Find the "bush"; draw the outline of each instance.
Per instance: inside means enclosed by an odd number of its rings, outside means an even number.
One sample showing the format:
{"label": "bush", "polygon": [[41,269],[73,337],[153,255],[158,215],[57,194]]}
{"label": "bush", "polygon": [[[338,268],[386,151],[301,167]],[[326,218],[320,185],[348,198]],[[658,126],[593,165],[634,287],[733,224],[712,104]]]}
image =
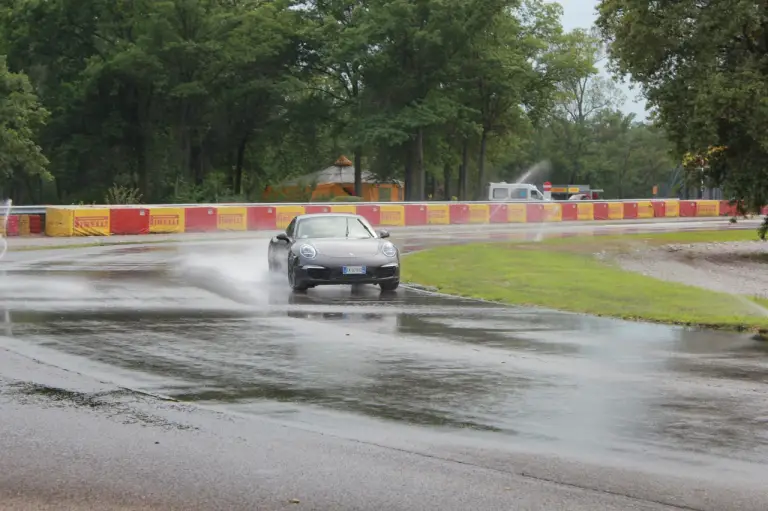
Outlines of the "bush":
{"label": "bush", "polygon": [[338,196],[331,198],[330,202],[364,202],[362,198],[357,196]]}

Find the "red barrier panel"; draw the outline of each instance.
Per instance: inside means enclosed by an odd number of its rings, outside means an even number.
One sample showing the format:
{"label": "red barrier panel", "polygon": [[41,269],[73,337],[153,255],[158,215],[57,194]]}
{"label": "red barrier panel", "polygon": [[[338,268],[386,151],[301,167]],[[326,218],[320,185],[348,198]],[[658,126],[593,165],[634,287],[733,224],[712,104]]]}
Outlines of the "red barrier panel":
{"label": "red barrier panel", "polygon": [[381,222],[381,218],[380,209],[378,205],[357,205],[356,209],[358,214],[364,217],[368,222],[374,226],[378,226]]}
{"label": "red barrier panel", "polygon": [[309,205],[305,207],[305,213],[307,214],[328,213],[332,212],[330,206],[322,205]]}
{"label": "red barrier panel", "polygon": [[737,203],[731,204],[730,201],[724,200],[720,201],[719,214],[721,216],[738,216],[739,214],[738,210]]}
{"label": "red barrier panel", "polygon": [[43,230],[43,224],[41,215],[29,215],[30,230],[30,234],[42,234]]}
{"label": "red barrier panel", "polygon": [[18,215],[9,215],[7,219],[5,236],[19,236],[19,227],[20,219]]}
{"label": "red barrier panel", "polygon": [[578,220],[578,208],[576,202],[564,202],[562,205],[562,221],[574,221]]}
{"label": "red barrier panel", "polygon": [[527,223],[540,223],[544,221],[544,205],[536,203],[538,204],[527,204],[527,209],[526,213]]}
{"label": "red barrier panel", "polygon": [[633,202],[628,202],[623,204],[624,208],[624,219],[638,219],[638,207],[637,203]]}
{"label": "red barrier panel", "polygon": [[489,223],[508,223],[509,220],[508,215],[508,208],[507,204],[491,204],[489,208]]}
{"label": "red barrier panel", "polygon": [[666,216],[666,203],[663,201],[652,201],[653,208],[654,212],[654,217],[658,217],[662,218]]}
{"label": "red barrier panel", "polygon": [[764,206],[761,211],[761,215],[768,215],[768,206]]}
{"label": "red barrier panel", "polygon": [[185,232],[215,232],[218,228],[218,221],[217,208],[213,207],[187,207],[184,209],[185,215]]}
{"label": "red barrier panel", "polygon": [[120,207],[113,207],[109,209],[110,219],[109,223],[111,235],[132,235],[149,234],[150,228],[150,218],[149,209],[144,208]]}
{"label": "red barrier panel", "polygon": [[418,226],[427,225],[428,222],[427,217],[427,206],[424,204],[408,204],[404,206],[405,214],[405,226]]}
{"label": "red barrier panel", "polygon": [[455,225],[468,224],[470,220],[470,212],[469,207],[465,204],[451,204],[449,207],[450,224]]}
{"label": "red barrier panel", "polygon": [[693,217],[697,216],[697,203],[694,201],[680,201],[680,217]]}
{"label": "red barrier panel", "polygon": [[276,208],[271,206],[248,206],[246,212],[247,230],[251,231],[258,230],[277,230],[276,221]]}
{"label": "red barrier panel", "polygon": [[609,220],[609,207],[608,203],[602,202],[594,203],[594,220],[599,221],[605,221]]}

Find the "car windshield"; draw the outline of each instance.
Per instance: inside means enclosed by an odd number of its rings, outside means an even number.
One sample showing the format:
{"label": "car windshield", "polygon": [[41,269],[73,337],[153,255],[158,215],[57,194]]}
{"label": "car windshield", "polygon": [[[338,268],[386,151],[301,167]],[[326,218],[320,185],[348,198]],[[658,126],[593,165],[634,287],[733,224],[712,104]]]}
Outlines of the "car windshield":
{"label": "car windshield", "polygon": [[319,217],[315,218],[305,218],[299,223],[297,233],[297,238],[374,238],[375,236],[371,230],[357,218],[353,217]]}

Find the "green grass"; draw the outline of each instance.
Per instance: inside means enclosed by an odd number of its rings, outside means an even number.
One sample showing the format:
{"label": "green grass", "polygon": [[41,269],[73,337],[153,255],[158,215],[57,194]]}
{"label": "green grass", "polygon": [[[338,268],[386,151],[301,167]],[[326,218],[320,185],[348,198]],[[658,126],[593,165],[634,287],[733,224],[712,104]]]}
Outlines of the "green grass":
{"label": "green grass", "polygon": [[728,241],[756,239],[754,231],[727,231],[723,232],[701,232],[589,238],[589,254],[583,253],[584,238],[574,238],[541,244],[474,244],[434,248],[409,255],[403,266],[403,280],[432,287],[445,293],[518,305],[527,305],[602,316],[667,323],[760,331],[768,330],[768,313],[759,307],[768,307],[768,301],[735,296],[667,282],[626,271],[596,259],[592,254],[602,249],[617,250],[624,243],[635,243],[642,240],[654,243],[693,243],[703,241]]}
{"label": "green grass", "polygon": [[709,242],[758,241],[756,230],[750,229],[732,229],[730,230],[710,230],[678,232],[621,234],[593,236],[589,235],[565,238],[554,238],[544,239],[542,243],[548,245],[568,245],[588,242],[593,245],[597,242],[601,244],[607,244],[615,242],[621,244],[627,244],[633,242],[645,242],[655,245],[704,243]]}

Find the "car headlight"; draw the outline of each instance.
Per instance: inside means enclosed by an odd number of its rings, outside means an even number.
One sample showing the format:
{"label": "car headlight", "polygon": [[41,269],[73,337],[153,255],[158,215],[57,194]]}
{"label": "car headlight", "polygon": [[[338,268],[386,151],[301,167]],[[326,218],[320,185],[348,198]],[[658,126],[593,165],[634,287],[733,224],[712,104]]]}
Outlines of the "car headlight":
{"label": "car headlight", "polygon": [[300,247],[299,252],[304,258],[309,259],[313,259],[316,257],[317,253],[316,249],[311,245],[305,244]]}
{"label": "car headlight", "polygon": [[397,254],[397,250],[395,246],[391,243],[388,242],[382,246],[382,252],[385,256],[390,257],[395,257]]}

